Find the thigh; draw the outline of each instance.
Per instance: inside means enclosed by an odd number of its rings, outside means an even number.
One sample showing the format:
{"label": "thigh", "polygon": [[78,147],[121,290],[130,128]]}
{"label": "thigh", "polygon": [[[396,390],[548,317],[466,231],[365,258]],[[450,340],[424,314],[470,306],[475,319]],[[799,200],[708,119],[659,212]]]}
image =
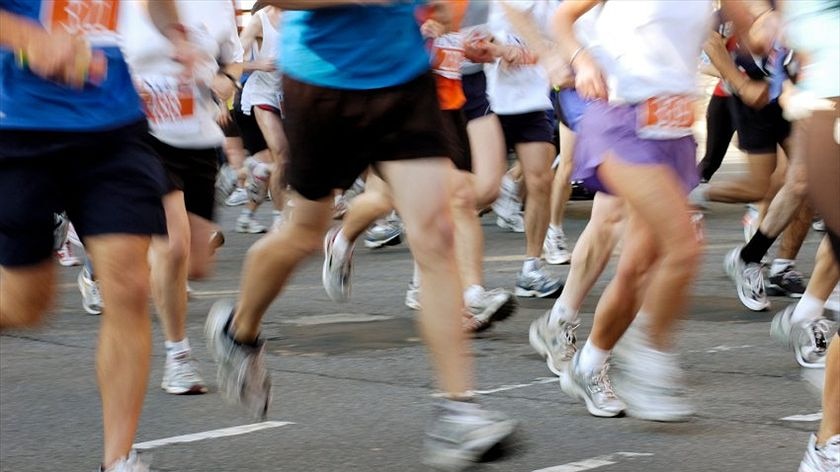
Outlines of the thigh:
{"label": "thigh", "polygon": [[383,177],[388,183],[392,191],[394,203],[404,222],[407,234],[423,234],[429,230],[429,226],[440,220],[440,216],[449,213],[449,205],[451,200],[450,173],[453,167],[451,161],[442,157],[419,160],[410,160],[379,163]]}
{"label": "thigh", "polygon": [[[253,111],[254,116],[265,140],[272,152],[284,159],[287,147],[287,141],[279,111],[269,110],[257,107],[255,107]],[[278,166],[282,166],[283,163],[277,162]]]}

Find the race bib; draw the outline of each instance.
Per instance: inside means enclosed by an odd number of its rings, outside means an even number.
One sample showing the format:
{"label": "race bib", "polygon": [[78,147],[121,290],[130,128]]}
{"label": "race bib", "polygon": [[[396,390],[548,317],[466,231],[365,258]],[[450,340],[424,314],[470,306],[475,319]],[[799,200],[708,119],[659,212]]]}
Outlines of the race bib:
{"label": "race bib", "polygon": [[200,128],[199,122],[195,112],[196,101],[195,96],[195,89],[193,85],[183,83],[172,77],[162,76],[158,77],[143,77],[138,84],[138,91],[144,105],[145,112],[153,131],[182,133],[197,133]]}
{"label": "race bib", "polygon": [[457,80],[461,79],[461,65],[464,60],[464,56],[463,35],[459,33],[449,33],[435,39],[432,52],[432,66],[434,73],[449,79]]}
{"label": "race bib", "polygon": [[41,22],[48,31],[64,31],[72,35],[80,35],[85,36],[92,46],[115,46],[119,44],[119,36],[116,31],[119,17],[119,0],[41,0]]}
{"label": "race bib", "polygon": [[689,96],[678,96],[653,97],[639,104],[636,109],[637,117],[637,135],[644,139],[676,139],[692,135],[692,126],[694,122],[694,99]]}

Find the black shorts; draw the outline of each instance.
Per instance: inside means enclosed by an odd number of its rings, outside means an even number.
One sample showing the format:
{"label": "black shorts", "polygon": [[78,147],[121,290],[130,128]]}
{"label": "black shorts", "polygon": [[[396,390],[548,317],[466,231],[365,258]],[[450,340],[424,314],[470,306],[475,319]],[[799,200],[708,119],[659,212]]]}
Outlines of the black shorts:
{"label": "black shorts", "polygon": [[791,123],[782,117],[782,110],[778,103],[774,101],[762,108],[757,110],[750,107],[743,103],[737,96],[733,96],[728,102],[738,135],[738,145],[741,150],[749,154],[776,154],[777,146],[781,144],[791,135]]}
{"label": "black shorts", "polygon": [[241,111],[241,95],[242,91],[238,90],[235,96],[233,105],[232,116],[243,142],[243,146],[248,152],[252,156],[268,148],[267,144],[253,114],[247,115]]}
{"label": "black shorts", "polygon": [[467,128],[467,121],[462,110],[443,110],[443,128],[446,140],[450,150],[450,156],[456,168],[463,171],[472,172],[471,152]]}
{"label": "black shorts", "polygon": [[36,264],[50,257],[54,246],[53,237],[54,213],[66,211],[80,237],[108,234],[165,234],[166,228],[161,198],[165,191],[164,171],[154,151],[146,142],[148,127],[145,119],[130,125],[104,132],[69,132],[0,130],[0,192],[2,196],[0,207],[0,266],[23,266]]}
{"label": "black shorts", "polygon": [[215,183],[218,170],[219,148],[189,149],[173,147],[157,139],[153,135],[148,135],[147,141],[153,147],[160,158],[166,173],[167,181],[167,193],[177,190],[184,192],[185,207],[188,212],[208,220],[212,221],[214,213],[215,199]]}
{"label": "black shorts", "polygon": [[331,195],[334,189],[347,189],[367,167],[378,162],[436,157],[448,157],[449,153],[433,77],[430,71],[408,82],[397,86],[368,90],[346,90],[321,87],[297,81],[288,76],[283,77],[286,119],[284,125],[289,145],[289,158],[286,170],[289,185],[305,198],[315,201]]}
{"label": "black shorts", "polygon": [[554,143],[554,135],[553,126],[549,114],[545,111],[532,112],[514,115],[498,115],[503,131],[506,145],[508,149],[513,149],[516,144],[535,142],[539,142]]}
{"label": "black shorts", "polygon": [[493,113],[486,92],[486,76],[484,71],[479,72],[462,76],[462,87],[466,98],[466,102],[463,109],[467,122]]}

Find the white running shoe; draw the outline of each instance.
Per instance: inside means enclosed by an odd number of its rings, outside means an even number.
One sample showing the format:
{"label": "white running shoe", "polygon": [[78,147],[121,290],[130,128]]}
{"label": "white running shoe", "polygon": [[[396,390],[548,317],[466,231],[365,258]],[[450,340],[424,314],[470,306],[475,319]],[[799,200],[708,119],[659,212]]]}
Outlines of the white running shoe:
{"label": "white running shoe", "polygon": [[622,414],[627,406],[616,395],[612,387],[608,374],[609,364],[605,364],[599,371],[585,372],[581,369],[579,364],[580,352],[577,352],[565,368],[565,375],[560,376],[560,389],[569,396],[583,401],[589,413],[597,417],[615,417]]}
{"label": "white running shoe", "polygon": [[60,265],[66,267],[78,266],[82,264],[82,261],[75,253],[73,244],[67,239],[60,248],[56,251]]}
{"label": "white running shoe", "polygon": [[364,234],[364,245],[366,248],[375,249],[387,246],[394,246],[401,243],[403,230],[400,220],[389,220],[383,219],[378,221],[367,230]]}
{"label": "white running shoe", "polygon": [[496,224],[499,228],[508,230],[515,233],[524,233],[525,231],[523,214],[519,212],[507,216],[497,215]]}
{"label": "white running shoe", "polygon": [[550,323],[551,310],[530,324],[529,333],[529,343],[546,361],[548,367],[555,375],[562,376],[566,365],[572,358],[577,351],[575,331],[580,323],[573,323],[561,320],[557,323]]}
{"label": "white running shoe", "polygon": [[149,465],[140,459],[137,455],[136,451],[132,450],[127,457],[120,460],[106,469],[105,467],[100,467],[99,472],[152,472]]}
{"label": "white running shoe", "polygon": [[322,271],[322,283],[328,296],[335,302],[345,302],[349,299],[351,291],[352,259],[353,253],[353,247],[348,248],[344,258],[340,260],[333,250],[334,241],[340,231],[340,227],[333,227],[327,232],[324,242],[324,261]]}
{"label": "white running shoe", "polygon": [[818,218],[813,220],[812,225],[811,224],[812,229],[818,232],[826,232],[826,226],[823,218]]}
{"label": "white running shoe", "polygon": [[559,296],[563,288],[563,282],[560,277],[549,274],[543,266],[527,273],[520,272],[517,277],[515,292],[516,297],[525,297],[529,298],[534,297],[543,298]]}
{"label": "white running shoe", "polygon": [[238,173],[234,169],[227,164],[223,164],[220,168],[216,178],[215,187],[215,200],[218,204],[225,203],[228,201],[237,188]]}
{"label": "white running shoe", "polygon": [[77,279],[78,286],[82,297],[82,305],[84,310],[88,313],[94,315],[100,315],[103,310],[103,304],[101,295],[99,289],[98,282],[92,279],[86,267],[79,272]]}
{"label": "white running shoe", "polygon": [[241,187],[236,187],[236,188],[225,201],[225,205],[230,207],[239,206],[243,205],[248,202],[248,194],[246,189]]}
{"label": "white running shoe", "polygon": [[770,335],[777,343],[793,351],[797,361],[803,368],[824,368],[828,345],[833,334],[836,330],[834,323],[822,317],[814,320],[808,320],[802,323],[792,324],[791,319],[797,304],[791,304],[772,318],[770,329]]}
{"label": "white running shoe", "polygon": [[267,232],[267,228],[258,222],[252,217],[243,214],[238,217],[236,221],[235,231],[239,233],[258,234]]}
{"label": "white running shoe", "polygon": [[470,303],[465,307],[476,322],[472,327],[471,332],[481,332],[491,327],[493,323],[499,322],[504,320],[511,316],[515,311],[517,306],[517,301],[511,292],[500,288],[490,290],[482,290],[477,299]]}
{"label": "white running shoe", "polygon": [[232,321],[235,305],[232,300],[220,300],[211,307],[205,326],[205,335],[208,349],[217,364],[217,380],[219,392],[225,400],[242,405],[256,420],[265,421],[272,397],[272,385],[270,375],[265,364],[265,346],[263,341],[259,340],[253,346],[241,344],[234,341],[227,332],[227,328]]}
{"label": "white running shoe", "polygon": [[405,299],[405,305],[413,310],[421,310],[420,297],[420,287],[416,286],[412,281],[407,288]]}
{"label": "white running shoe", "polygon": [[812,434],[810,437],[805,455],[798,469],[798,472],[837,472],[840,468],[840,435],[835,435],[829,438],[825,445],[817,448],[816,443],[816,435]]}
{"label": "white running shoe", "polygon": [[693,414],[693,409],[687,400],[687,393],[683,381],[683,373],[676,354],[657,350],[649,342],[647,334],[634,322],[625,333],[613,351],[614,364],[617,372],[613,377],[616,393],[627,405],[626,411],[630,415],[643,420],[668,422],[685,421]]}
{"label": "white running shoe", "polygon": [[207,392],[207,388],[198,370],[197,364],[190,352],[176,354],[174,357],[167,356],[161,388],[168,393],[177,395],[196,394],[203,394]]}
{"label": "white running shoe", "polygon": [[568,248],[568,244],[565,235],[562,231],[556,231],[551,227],[549,227],[543,245],[543,256],[547,264],[556,265],[569,264],[571,257],[571,253]]}
{"label": "white running shoe", "polygon": [[725,257],[724,264],[725,272],[735,284],[736,290],[740,301],[749,309],[753,311],[762,311],[766,310],[770,307],[770,303],[767,297],[763,272],[763,266],[759,263],[745,263],[741,258],[742,245],[729,251]]}

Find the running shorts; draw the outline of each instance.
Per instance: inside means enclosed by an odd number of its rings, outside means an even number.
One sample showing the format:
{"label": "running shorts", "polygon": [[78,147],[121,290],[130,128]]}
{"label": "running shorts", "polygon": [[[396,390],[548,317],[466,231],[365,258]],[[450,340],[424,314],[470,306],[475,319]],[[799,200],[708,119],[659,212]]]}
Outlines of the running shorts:
{"label": "running shorts", "polygon": [[508,149],[513,149],[516,144],[535,142],[540,142],[553,143],[553,127],[549,115],[546,111],[536,111],[527,113],[512,115],[498,115],[503,131],[506,145]]}
{"label": "running shorts", "polygon": [[737,96],[733,96],[728,102],[732,113],[732,117],[738,134],[738,147],[747,154],[776,154],[777,146],[782,144],[791,134],[791,123],[783,118],[781,106],[775,101],[760,109],[754,109],[743,103]]}
{"label": "running shorts", "polygon": [[466,100],[463,110],[466,117],[467,122],[493,113],[486,91],[486,74],[482,71],[462,76],[462,85]]}
{"label": "running shorts", "polygon": [[164,171],[154,151],[147,143],[148,127],[145,119],[130,125],[102,132],[16,131],[0,130],[0,190],[3,202],[0,206],[0,265],[9,266],[33,265],[50,258],[53,248],[54,213],[66,211],[80,237],[110,234],[166,234],[166,227],[161,198],[165,191]]}
{"label": "running shorts", "polygon": [[153,135],[148,135],[147,141],[159,156],[165,170],[167,179],[167,193],[178,190],[183,191],[186,210],[191,213],[207,220],[213,221],[215,201],[215,183],[218,170],[219,148],[189,149],[173,147],[157,139]]}
{"label": "running shorts", "polygon": [[467,128],[467,121],[462,109],[457,110],[443,110],[443,128],[446,140],[450,150],[450,156],[456,168],[462,171],[472,172],[471,152]]}

